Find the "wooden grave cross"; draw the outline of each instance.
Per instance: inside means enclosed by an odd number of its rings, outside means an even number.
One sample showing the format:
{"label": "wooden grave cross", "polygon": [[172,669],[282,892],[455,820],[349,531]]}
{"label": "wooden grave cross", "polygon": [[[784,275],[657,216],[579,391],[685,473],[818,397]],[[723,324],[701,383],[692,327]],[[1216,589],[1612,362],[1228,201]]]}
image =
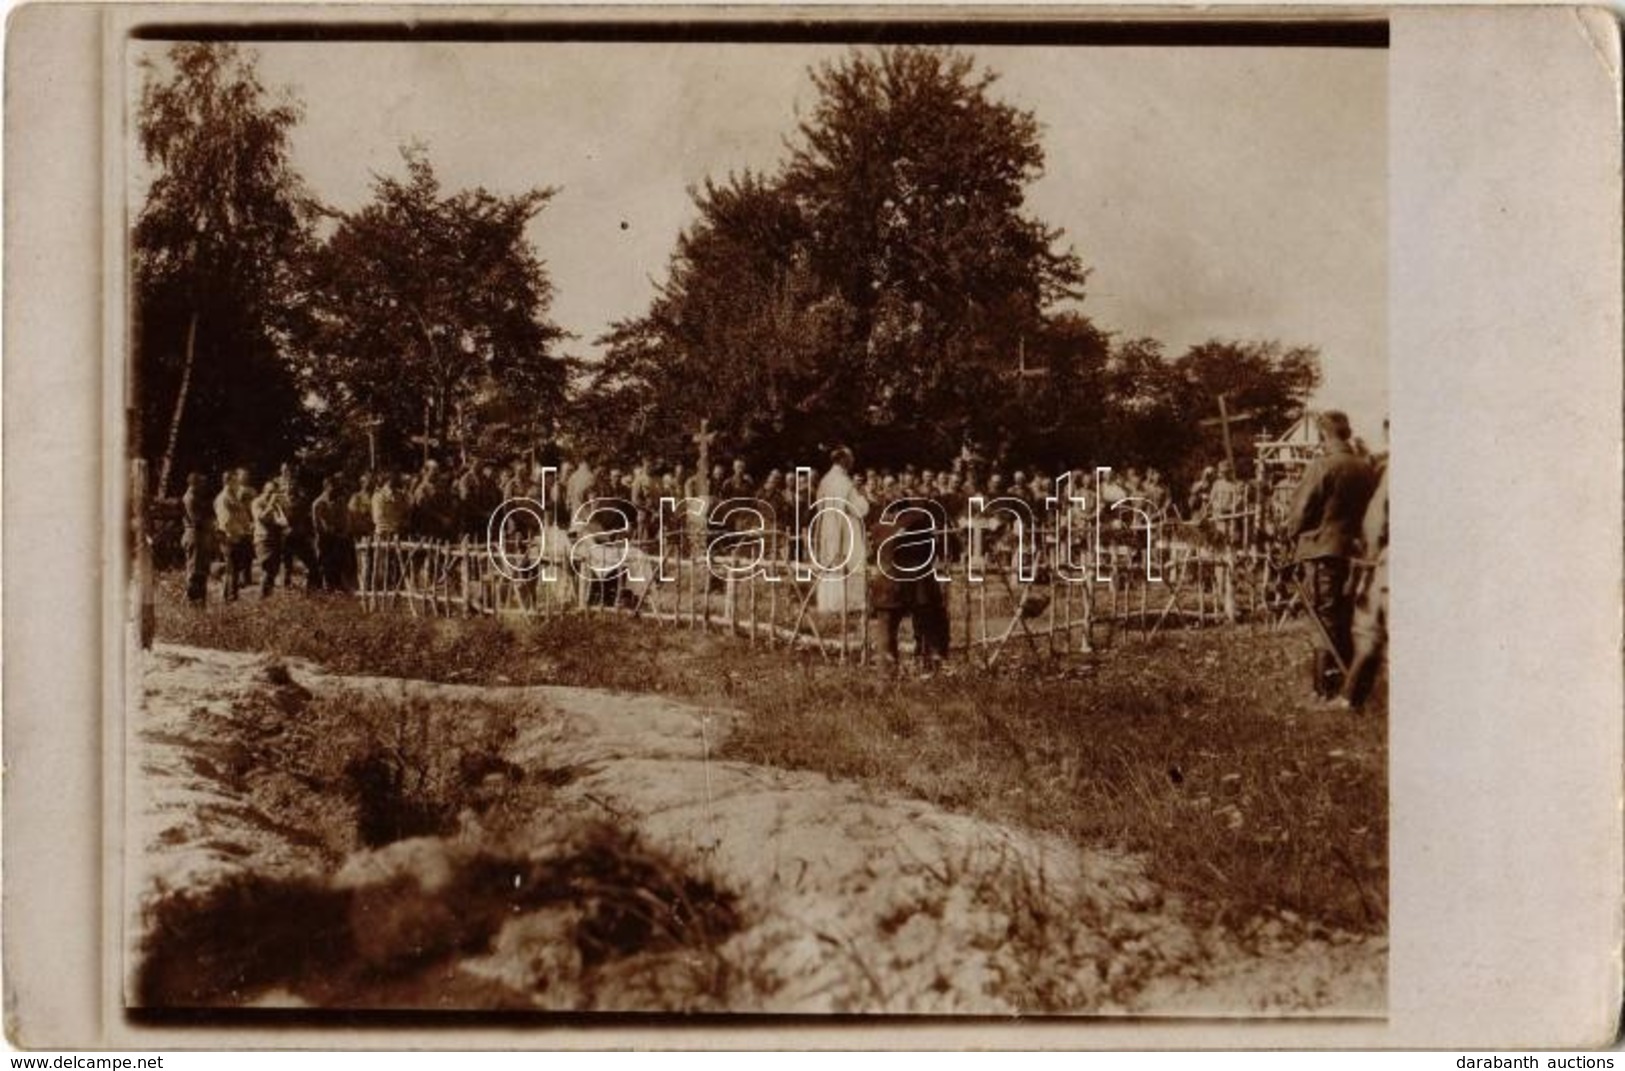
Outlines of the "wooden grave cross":
{"label": "wooden grave cross", "polygon": [[421,445],[423,452],[423,459],[425,466],[430,459],[430,448],[441,444],[439,438],[426,434],[409,436],[409,441],[414,444]]}
{"label": "wooden grave cross", "polygon": [[425,469],[430,458],[430,447],[440,445],[440,440],[431,434],[431,407],[429,401],[426,397],[424,401],[423,430],[422,434],[408,437],[408,441],[422,446],[423,460]]}
{"label": "wooden grave cross", "polygon": [[1219,416],[1215,418],[1207,418],[1198,422],[1203,426],[1212,426],[1217,425],[1221,428],[1226,459],[1229,464],[1232,474],[1236,473],[1235,459],[1230,429],[1230,425],[1251,419],[1257,414],[1250,412],[1232,414],[1228,412],[1226,394],[1221,393],[1217,397]]}
{"label": "wooden grave cross", "polygon": [[366,430],[369,454],[369,471],[376,472],[378,468],[377,457],[377,430],[384,422],[382,418],[374,416],[365,418],[360,422]]}
{"label": "wooden grave cross", "polygon": [[1025,340],[1024,336],[1018,341],[1018,364],[1014,374],[1017,384],[1018,391],[1024,391],[1028,379],[1047,379],[1050,373],[1049,368],[1044,366],[1029,368],[1026,363],[1025,356]]}
{"label": "wooden grave cross", "polygon": [[695,483],[699,496],[703,498],[709,497],[710,492],[709,485],[709,448],[712,441],[716,436],[715,432],[709,430],[709,419],[701,419],[698,431],[692,437],[698,448],[698,469]]}

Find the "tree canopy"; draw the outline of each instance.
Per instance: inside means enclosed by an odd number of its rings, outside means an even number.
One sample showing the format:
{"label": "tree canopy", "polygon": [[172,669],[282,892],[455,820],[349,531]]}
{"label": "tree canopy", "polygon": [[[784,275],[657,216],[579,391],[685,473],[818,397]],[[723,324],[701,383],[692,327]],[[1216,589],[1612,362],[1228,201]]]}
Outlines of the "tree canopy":
{"label": "tree canopy", "polygon": [[441,456],[463,448],[487,458],[526,452],[557,437],[620,454],[691,459],[694,428],[708,419],[722,450],[762,465],[818,462],[824,446],[852,444],[867,463],[940,462],[970,444],[994,459],[1058,470],[1080,464],[1154,465],[1177,477],[1222,454],[1217,399],[1245,417],[1237,441],[1286,427],[1320,382],[1317,352],[1272,341],[1209,340],[1171,358],[1157,339],[1114,337],[1083,309],[1086,268],[1063,234],[1029,213],[1025,194],[1045,168],[1041,128],[1035,115],[997,99],[997,77],[955,49],[912,46],[853,52],[809,71],[816,102],[788,133],[780,165],[706,181],[690,191],[695,211],[648,309],[610,327],[596,363],[564,356],[565,333],[549,318],[554,284],[527,231],[557,192],[543,184],[514,194],[444,189],[424,147],[406,147],[403,174],[374,176],[369,202],[350,213],[323,207],[307,192],[289,157],[301,105],[262,86],[253,54],[229,44],[184,44],[147,63],[136,132],[152,176],[133,229],[140,449],[190,468],[246,463],[261,470],[301,453],[328,466],[350,465],[410,463],[426,433]]}
{"label": "tree canopy", "polygon": [[995,77],[953,50],[903,47],[871,55],[857,51],[812,72],[819,101],[791,140],[791,157],[777,173],[731,176],[694,193],[699,218],[680,239],[666,282],[647,314],[618,324],[605,339],[609,352],[594,386],[618,394],[616,411],[658,409],[656,437],[672,440],[704,416],[746,452],[790,452],[841,439],[882,458],[951,451],[967,436],[992,432],[987,392],[1014,371],[1018,347],[1053,348],[1066,333],[1050,335],[1046,311],[1061,298],[1079,298],[1086,274],[1074,252],[1059,247],[1061,235],[1023,212],[1024,187],[1043,171],[1039,128],[1033,116],[991,97]]}
{"label": "tree canopy", "polygon": [[1320,381],[1319,354],[1312,347],[1285,347],[1277,341],[1206,340],[1169,361],[1160,343],[1151,339],[1124,340],[1114,350],[1106,378],[1107,412],[1102,438],[1122,464],[1151,465],[1180,476],[1194,475],[1194,469],[1223,458],[1223,433],[1218,424],[1220,396],[1226,401],[1239,464],[1251,459],[1254,435],[1280,433],[1298,416]]}
{"label": "tree canopy", "polygon": [[300,407],[290,376],[280,356],[305,307],[297,272],[311,241],[314,204],[289,160],[289,137],[300,117],[300,107],[286,94],[274,95],[260,83],[253,56],[228,43],[180,43],[170,48],[164,62],[148,61],[136,120],[137,140],[153,175],[134,225],[134,297],[137,322],[135,372],[140,413],[138,431],[143,449],[187,468],[285,456],[298,440]]}
{"label": "tree canopy", "polygon": [[333,426],[339,451],[354,455],[366,444],[365,427],[376,420],[383,457],[399,460],[408,454],[408,437],[428,431],[444,448],[501,418],[520,440],[538,433],[541,423],[556,417],[565,397],[566,363],[552,351],[565,334],[546,317],[553,289],[545,268],[527,239],[526,227],[555,194],[547,187],[502,197],[483,188],[445,193],[424,149],[405,149],[406,178],[376,177],[371,201],[358,211],[338,216],[335,230],[310,259],[312,313],[298,361],[302,385]]}
{"label": "tree canopy", "polygon": [[733,174],[692,191],[696,219],[679,239],[665,280],[646,313],[618,323],[603,339],[607,355],[585,380],[575,427],[594,446],[681,456],[698,420],[709,419],[729,449],[757,461],[816,460],[821,447],[844,441],[877,463],[944,459],[969,443],[996,457],[1059,468],[1090,460],[1182,470],[1219,449],[1218,431],[1203,426],[1223,393],[1234,411],[1251,413],[1254,431],[1278,430],[1294,417],[1319,381],[1315,351],[1267,342],[1207,342],[1172,360],[1154,338],[1114,338],[1081,309],[1088,272],[1063,235],[1026,211],[1025,190],[1044,173],[1041,129],[1035,115],[996,99],[997,77],[952,48],[902,47],[850,54],[810,71],[817,101],[787,140],[788,158],[775,172]]}

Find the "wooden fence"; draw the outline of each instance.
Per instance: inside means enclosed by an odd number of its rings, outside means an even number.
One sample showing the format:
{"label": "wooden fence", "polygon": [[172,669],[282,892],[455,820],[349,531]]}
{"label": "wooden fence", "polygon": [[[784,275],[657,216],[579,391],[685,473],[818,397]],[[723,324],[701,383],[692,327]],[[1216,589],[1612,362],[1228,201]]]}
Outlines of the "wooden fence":
{"label": "wooden fence", "polygon": [[[548,528],[492,546],[483,540],[366,539],[358,542],[358,597],[368,610],[448,617],[483,615],[536,620],[592,613],[629,616],[676,628],[718,631],[772,648],[811,648],[838,662],[868,662],[876,654],[865,583],[839,584],[840,603],[818,610],[818,579],[792,561],[790,533],[772,532],[749,545],[750,556],[705,554],[703,532],[660,543],[651,540],[604,542]],[[1016,569],[1013,539],[993,540],[980,531],[963,531],[956,554],[938,564],[949,620],[949,656],[991,665],[1012,650],[1039,658],[1094,651],[1128,635],[1151,636],[1164,629],[1250,620],[1278,624],[1300,606],[1289,565],[1254,538],[1255,510],[1196,524],[1158,520],[1149,527],[1119,528],[1100,545],[1068,544],[1064,531],[1045,527],[1028,536],[1028,567]],[[864,566],[866,582],[876,570],[872,561]]]}

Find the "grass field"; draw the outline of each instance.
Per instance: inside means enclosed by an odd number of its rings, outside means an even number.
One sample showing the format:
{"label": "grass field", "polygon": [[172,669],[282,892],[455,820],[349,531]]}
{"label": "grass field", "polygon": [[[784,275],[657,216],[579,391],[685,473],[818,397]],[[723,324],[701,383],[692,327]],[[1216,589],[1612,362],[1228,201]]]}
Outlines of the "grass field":
{"label": "grass field", "polygon": [[968,666],[926,680],[831,664],[815,653],[755,650],[742,640],[606,616],[524,623],[364,613],[352,600],[288,592],[195,610],[181,601],[175,575],[160,581],[157,636],[162,641],[309,658],[337,672],[476,684],[558,684],[651,693],[734,707],[748,714],[725,744],[724,758],[828,773],[988,819],[1145,854],[1151,877],[1183,900],[1187,910],[1242,937],[1259,930],[1380,934],[1386,931],[1388,809],[1385,695],[1364,715],[1310,709],[1301,672],[1309,641],[1302,623],[1278,631],[1246,626],[1123,637],[1109,650],[1082,660],[978,670]]}

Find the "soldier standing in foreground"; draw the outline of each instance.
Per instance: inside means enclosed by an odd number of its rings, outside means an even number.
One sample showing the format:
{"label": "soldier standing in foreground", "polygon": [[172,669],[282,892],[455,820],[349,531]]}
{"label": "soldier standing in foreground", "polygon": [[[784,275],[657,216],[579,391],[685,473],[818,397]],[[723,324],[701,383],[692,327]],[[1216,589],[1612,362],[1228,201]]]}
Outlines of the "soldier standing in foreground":
{"label": "soldier standing in foreground", "polygon": [[213,501],[216,525],[224,566],[222,601],[236,601],[241,588],[252,584],[253,538],[253,520],[250,507],[251,495],[246,486],[246,471],[241,468],[225,472],[222,489]]}
{"label": "soldier standing in foreground", "polygon": [[215,552],[213,504],[206,490],[206,477],[200,472],[193,471],[188,477],[188,487],[182,498],[184,525],[182,540],[187,578],[187,598],[189,602],[200,605],[205,604],[210,565]]}
{"label": "soldier standing in foreground", "polygon": [[322,480],[322,490],[311,506],[311,522],[316,544],[317,586],[328,591],[344,590],[346,583],[346,559],[354,558],[354,543],[348,536],[346,504],[333,476]]}
{"label": "soldier standing in foreground", "polygon": [[1353,603],[1350,581],[1350,562],[1358,553],[1365,511],[1374,491],[1375,476],[1369,462],[1356,454],[1351,445],[1352,432],[1346,414],[1331,409],[1316,416],[1322,439],[1322,453],[1308,467],[1297,491],[1287,533],[1295,540],[1295,559],[1304,566],[1304,597],[1318,624],[1317,648],[1311,665],[1316,697],[1330,701],[1339,695],[1352,657],[1351,623]]}
{"label": "soldier standing in foreground", "polygon": [[879,626],[879,646],[885,668],[895,671],[899,658],[899,627],[905,615],[911,621],[920,668],[930,675],[948,655],[949,627],[945,597],[934,566],[945,549],[944,540],[949,521],[941,504],[928,498],[900,499],[883,510],[872,535],[877,546],[875,567],[870,584],[870,604]]}
{"label": "soldier standing in foreground", "polygon": [[292,586],[295,561],[302,565],[305,573],[305,588],[307,592],[319,588],[321,579],[321,570],[317,559],[310,512],[310,500],[297,475],[290,465],[284,465],[279,482],[284,512],[287,519],[283,539],[282,567],[284,588]]}
{"label": "soldier standing in foreground", "polygon": [[1352,620],[1353,659],[1339,702],[1357,711],[1362,709],[1375,683],[1387,645],[1388,568],[1387,557],[1389,538],[1388,483],[1389,465],[1382,462],[1376,489],[1365,512],[1363,527],[1364,554],[1367,566],[1357,587]]}

